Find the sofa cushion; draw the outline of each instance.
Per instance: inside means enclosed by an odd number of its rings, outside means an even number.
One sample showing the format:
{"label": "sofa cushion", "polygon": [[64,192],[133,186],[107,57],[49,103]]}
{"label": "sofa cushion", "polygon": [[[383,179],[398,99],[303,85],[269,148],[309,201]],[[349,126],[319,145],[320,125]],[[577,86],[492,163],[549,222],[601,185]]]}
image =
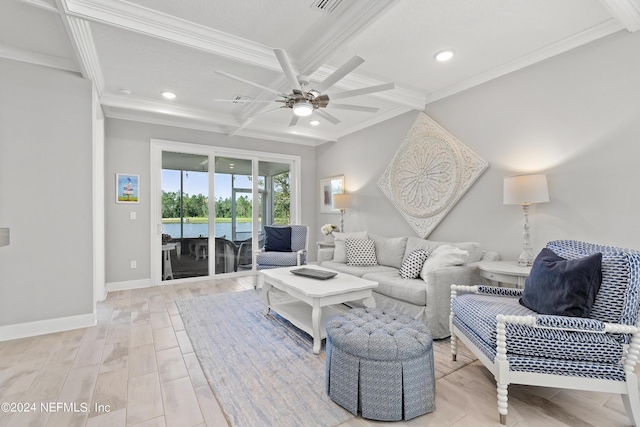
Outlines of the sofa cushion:
{"label": "sofa cushion", "polygon": [[365,274],[375,272],[390,272],[398,276],[398,270],[392,267],[378,265],[376,266],[368,266],[364,267],[360,266],[350,266],[345,263],[341,263],[333,261],[326,261],[322,263],[322,267],[328,268],[339,272],[349,274],[354,276],[361,277]]}
{"label": "sofa cushion", "polygon": [[373,266],[378,265],[375,249],[375,243],[373,240],[365,239],[359,239],[347,238],[345,240],[345,244],[347,256],[347,265],[352,266]]}
{"label": "sofa cushion", "polygon": [[345,243],[345,239],[349,238],[362,239],[366,239],[368,238],[366,230],[361,232],[353,232],[349,233],[333,232],[335,248],[334,251],[333,261],[346,264],[347,260]]}
{"label": "sofa cushion", "polygon": [[386,237],[369,233],[369,238],[375,242],[375,247],[378,264],[398,268],[402,266],[407,241],[407,237]]}
{"label": "sofa cushion", "polygon": [[526,281],[525,289],[520,301],[522,305],[541,314],[580,317],[589,317],[589,315],[602,281],[602,253],[596,253],[580,258],[568,260],[559,256],[547,248],[543,248],[534,261],[530,274]]}
{"label": "sofa cushion", "polygon": [[444,245],[439,246],[431,253],[421,269],[420,275],[423,279],[426,278],[429,271],[434,271],[446,267],[465,264],[469,256],[469,252],[452,245],[442,244]]}
{"label": "sofa cushion", "polygon": [[378,286],[374,291],[378,293],[399,300],[422,306],[426,305],[426,289],[425,282],[420,279],[403,279],[396,271],[390,272],[370,272],[362,276],[362,278],[378,282]]}
{"label": "sofa cushion", "polygon": [[404,279],[413,279],[418,278],[425,262],[429,256],[429,252],[419,249],[412,252],[404,261],[399,271],[400,276]]}

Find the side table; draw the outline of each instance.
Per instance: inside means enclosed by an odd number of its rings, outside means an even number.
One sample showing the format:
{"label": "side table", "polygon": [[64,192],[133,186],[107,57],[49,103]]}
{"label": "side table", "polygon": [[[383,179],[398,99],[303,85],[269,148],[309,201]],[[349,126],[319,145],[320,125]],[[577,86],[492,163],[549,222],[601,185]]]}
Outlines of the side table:
{"label": "side table", "polygon": [[317,243],[318,249],[327,248],[334,248],[335,246],[335,242],[333,241],[318,241]]}
{"label": "side table", "polygon": [[482,262],[478,264],[481,276],[493,282],[501,283],[514,284],[522,290],[525,286],[525,282],[531,271],[531,267],[520,266],[517,261],[493,261],[489,262]]}

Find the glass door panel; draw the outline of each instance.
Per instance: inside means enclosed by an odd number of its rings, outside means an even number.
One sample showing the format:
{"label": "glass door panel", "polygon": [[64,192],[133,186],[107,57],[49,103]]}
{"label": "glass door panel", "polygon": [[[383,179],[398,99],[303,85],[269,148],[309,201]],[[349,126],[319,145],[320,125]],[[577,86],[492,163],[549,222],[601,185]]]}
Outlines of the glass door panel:
{"label": "glass door panel", "polygon": [[205,276],[209,276],[209,265],[208,261],[209,247],[209,210],[208,206],[209,190],[208,156],[178,152],[162,151],[162,173],[161,177],[162,199],[162,220],[163,234],[162,238],[163,260],[163,269],[162,280]]}

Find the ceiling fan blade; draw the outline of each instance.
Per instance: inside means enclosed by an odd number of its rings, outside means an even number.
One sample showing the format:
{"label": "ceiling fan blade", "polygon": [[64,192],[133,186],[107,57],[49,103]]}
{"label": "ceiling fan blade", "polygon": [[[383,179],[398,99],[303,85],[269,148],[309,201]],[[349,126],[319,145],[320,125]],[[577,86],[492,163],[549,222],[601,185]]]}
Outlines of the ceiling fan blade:
{"label": "ceiling fan blade", "polygon": [[282,69],[295,93],[296,90],[302,93],[302,88],[296,77],[297,74],[292,65],[287,53],[282,49],[274,49],[275,54],[279,62]]}
{"label": "ceiling fan blade", "polygon": [[334,124],[336,124],[340,123],[340,120],[328,113],[322,110],[318,109],[319,110],[315,110],[315,114],[316,114],[330,122]]}
{"label": "ceiling fan blade", "polygon": [[299,116],[293,114],[289,126],[290,127],[296,126],[299,119]]}
{"label": "ceiling fan blade", "polygon": [[233,102],[238,104],[249,103],[272,103],[277,101],[271,100],[246,100],[226,99],[213,99],[210,101],[221,102]]}
{"label": "ceiling fan blade", "polygon": [[379,108],[362,106],[345,104],[339,104],[329,103],[326,108],[340,109],[344,110],[357,111],[362,112],[375,113],[379,111]]}
{"label": "ceiling fan blade", "polygon": [[227,134],[230,137],[234,136],[241,130],[249,124],[256,118],[264,114],[265,114],[280,110],[287,107],[283,107],[285,106],[265,111],[256,114],[245,119],[240,126],[236,128],[232,131]]}
{"label": "ceiling fan blade", "polygon": [[287,97],[286,95],[281,93],[281,92],[251,81],[236,76],[225,72],[220,70],[215,70],[216,73],[221,75],[241,82],[258,88],[275,94],[279,96]]}
{"label": "ceiling fan blade", "polygon": [[330,94],[329,97],[331,100],[336,99],[340,99],[368,94],[383,91],[390,90],[395,88],[395,83],[387,83],[384,84],[373,86],[357,89]]}
{"label": "ceiling fan blade", "polygon": [[364,62],[364,59],[356,55],[348,61],[338,68],[323,81],[318,85],[314,87],[315,90],[321,93],[328,89]]}

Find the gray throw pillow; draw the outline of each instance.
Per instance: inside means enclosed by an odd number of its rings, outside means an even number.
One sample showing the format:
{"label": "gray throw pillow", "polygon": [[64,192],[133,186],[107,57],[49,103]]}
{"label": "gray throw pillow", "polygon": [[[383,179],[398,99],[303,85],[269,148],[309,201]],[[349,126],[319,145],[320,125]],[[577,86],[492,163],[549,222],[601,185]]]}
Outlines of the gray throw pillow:
{"label": "gray throw pillow", "polygon": [[375,252],[375,244],[373,240],[365,239],[359,239],[347,238],[345,242],[347,258],[347,265],[352,266],[374,266],[378,264]]}

